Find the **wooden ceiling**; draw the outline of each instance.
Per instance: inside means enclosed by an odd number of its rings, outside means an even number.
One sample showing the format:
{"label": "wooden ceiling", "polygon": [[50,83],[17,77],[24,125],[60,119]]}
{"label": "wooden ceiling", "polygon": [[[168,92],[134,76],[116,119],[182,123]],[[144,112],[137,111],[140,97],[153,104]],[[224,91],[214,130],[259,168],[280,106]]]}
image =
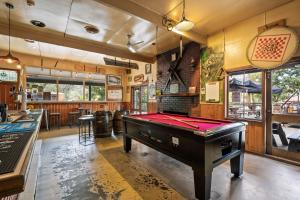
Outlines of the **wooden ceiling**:
{"label": "wooden ceiling", "polygon": [[[186,0],[186,12],[185,12],[187,19],[193,21],[196,25],[192,31],[193,31],[201,35],[208,35],[212,34],[238,22],[267,11],[291,1],[292,0]],[[182,11],[182,0],[131,0],[134,2],[160,15],[167,15],[173,19],[179,21],[181,17]]]}
{"label": "wooden ceiling", "polygon": [[[178,46],[180,36],[176,33],[167,31],[161,24],[161,17],[166,14],[175,20],[179,20],[182,10],[182,4],[180,0],[107,0],[35,0],[35,6],[28,6],[25,0],[0,0],[0,42],[1,40],[0,49],[7,49],[7,45],[1,44],[6,40],[4,35],[8,35],[8,10],[3,3],[8,1],[14,4],[15,8],[11,11],[12,27],[12,35],[15,36],[13,44],[13,48],[17,51],[37,55],[37,49],[28,46],[28,44],[19,38],[25,38],[40,41],[42,54],[49,57],[58,56],[73,60],[92,59],[98,60],[104,54],[147,62],[153,62],[156,55],[174,47]],[[196,23],[196,27],[191,31],[187,33],[182,33],[185,37],[184,43],[193,40],[198,42],[205,43],[206,36],[223,28],[242,20],[258,14],[285,3],[290,0],[270,0],[266,1],[256,0],[221,0],[186,0],[186,14],[187,18]],[[133,34],[132,43],[143,41],[145,42],[136,46],[137,50],[136,54],[131,53],[127,48],[128,34]],[[99,29],[99,33],[95,34],[87,33],[84,28],[87,25],[93,25]],[[46,28],[38,28],[31,25],[30,20],[38,20],[42,21],[46,24]],[[88,50],[94,58],[85,57],[81,54],[89,55]]]}

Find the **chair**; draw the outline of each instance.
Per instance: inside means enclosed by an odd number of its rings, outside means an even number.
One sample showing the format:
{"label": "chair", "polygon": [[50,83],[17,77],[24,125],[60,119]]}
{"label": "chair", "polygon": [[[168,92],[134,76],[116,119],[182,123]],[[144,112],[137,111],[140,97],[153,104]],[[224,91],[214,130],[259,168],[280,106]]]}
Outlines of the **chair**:
{"label": "chair", "polygon": [[58,112],[52,112],[54,113],[49,113],[49,123],[50,121],[49,125],[49,129],[53,126],[57,126],[55,127],[60,128],[61,126],[61,114]]}
{"label": "chair", "polygon": [[273,140],[273,146],[278,147],[278,145],[276,141],[274,136],[275,134],[279,135],[279,137],[283,146],[287,146],[288,145],[288,141],[285,133],[282,127],[281,123],[277,122],[273,122],[272,125],[272,130],[273,136],[272,134]]}

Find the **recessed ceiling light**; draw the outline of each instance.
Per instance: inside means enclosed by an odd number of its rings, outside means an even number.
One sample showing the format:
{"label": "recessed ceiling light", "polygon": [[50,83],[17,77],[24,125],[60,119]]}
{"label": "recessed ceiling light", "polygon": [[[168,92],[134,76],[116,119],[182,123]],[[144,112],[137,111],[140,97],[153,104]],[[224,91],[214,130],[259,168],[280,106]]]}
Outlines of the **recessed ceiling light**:
{"label": "recessed ceiling light", "polygon": [[38,20],[31,20],[31,22],[30,20],[31,24],[35,25],[33,26],[41,27],[45,27],[46,26],[45,23],[42,22]]}
{"label": "recessed ceiling light", "polygon": [[87,32],[91,34],[95,34],[99,33],[99,29],[96,27],[92,25],[88,25],[84,27]]}

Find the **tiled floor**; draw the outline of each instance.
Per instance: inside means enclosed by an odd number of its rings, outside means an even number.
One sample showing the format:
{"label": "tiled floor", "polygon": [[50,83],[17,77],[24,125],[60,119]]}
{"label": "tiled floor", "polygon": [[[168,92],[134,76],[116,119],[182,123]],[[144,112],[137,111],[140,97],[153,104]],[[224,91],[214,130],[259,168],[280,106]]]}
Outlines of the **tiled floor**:
{"label": "tiled floor", "polygon": [[[41,132],[40,137],[43,141],[41,151],[41,158],[37,184],[36,199],[40,200],[55,199],[98,199],[127,199],[125,200],[146,199],[152,200],[159,199],[194,199],[194,191],[192,171],[191,168],[173,159],[134,141],[132,151],[128,154],[124,153],[122,149],[122,137],[117,137],[97,139],[96,144],[87,146],[78,145],[77,129],[64,128],[59,130],[54,130],[50,132]],[[269,199],[275,200],[290,199],[300,199],[300,168],[295,166],[290,165],[262,157],[247,154],[245,158],[245,167],[243,177],[239,179],[231,178],[229,162],[214,169],[212,184],[212,199],[237,199],[235,200],[250,199],[260,200]]]}

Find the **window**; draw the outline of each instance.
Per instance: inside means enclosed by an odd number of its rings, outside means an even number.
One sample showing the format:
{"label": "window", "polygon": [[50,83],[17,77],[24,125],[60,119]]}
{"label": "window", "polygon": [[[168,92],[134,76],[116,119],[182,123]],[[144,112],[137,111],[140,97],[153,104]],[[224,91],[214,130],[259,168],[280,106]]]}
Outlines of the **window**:
{"label": "window", "polygon": [[105,101],[105,85],[104,83],[90,82],[86,82],[85,87],[85,99],[91,101]]}
{"label": "window", "polygon": [[[26,67],[27,79],[27,97],[28,101],[40,101],[45,100],[52,101],[50,100],[59,101],[105,101],[106,97],[106,87],[105,89],[106,75],[101,74],[78,73],[69,71],[53,69],[42,68],[34,67]],[[89,80],[85,82],[84,80]]]}
{"label": "window", "polygon": [[12,70],[1,70],[0,68],[0,81],[13,82],[17,82],[18,76],[17,72]]}
{"label": "window", "polygon": [[261,120],[262,106],[262,72],[254,71],[238,73],[233,73],[229,75],[228,82],[228,101],[227,116],[230,118],[246,119],[250,119]]}
{"label": "window", "polygon": [[83,99],[83,82],[77,81],[70,81],[62,80],[60,81],[59,82],[59,86],[58,101],[82,101]]}
{"label": "window", "polygon": [[293,114],[300,114],[300,67],[289,67],[291,68],[287,68],[275,70],[272,71],[272,103],[273,113],[278,114],[282,114],[286,113]]}
{"label": "window", "polygon": [[34,78],[28,77],[27,80],[27,100],[30,101],[39,101],[44,100],[53,101],[57,100],[57,87],[56,80],[51,79],[47,78]]}

